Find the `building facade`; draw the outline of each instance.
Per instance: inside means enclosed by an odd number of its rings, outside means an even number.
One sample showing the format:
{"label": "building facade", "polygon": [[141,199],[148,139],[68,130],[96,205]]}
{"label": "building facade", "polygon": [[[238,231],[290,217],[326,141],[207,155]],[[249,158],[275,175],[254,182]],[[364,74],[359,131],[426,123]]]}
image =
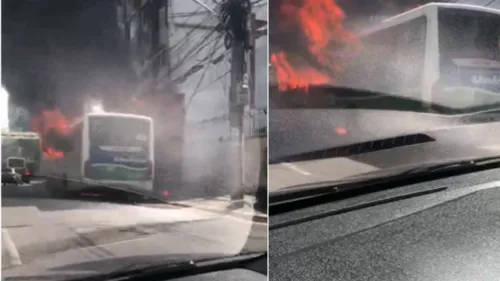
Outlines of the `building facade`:
{"label": "building facade", "polygon": [[[183,142],[183,149],[177,149],[182,155],[168,156],[178,162],[182,162],[182,173],[183,192],[199,195],[201,191],[214,195],[227,192],[235,183],[231,182],[234,164],[234,146],[231,142],[232,135],[229,124],[230,51],[224,47],[224,37],[216,28],[219,20],[215,14],[216,6],[215,1],[206,1],[206,7],[196,1],[176,0],[120,0],[117,5],[118,25],[122,34],[122,40],[129,46],[130,62],[143,82],[137,89],[137,97],[144,97],[151,95],[171,98],[178,101],[170,104],[175,108],[161,112],[174,112],[182,100],[183,122],[171,122],[179,114],[173,113],[167,120],[163,114],[157,119],[169,124],[172,134],[179,134],[182,130]],[[267,106],[267,38],[261,36],[256,43],[256,65],[263,67],[256,69],[257,76],[255,101],[256,109],[248,111],[246,119],[248,135],[268,125],[264,110]],[[263,1],[254,8],[258,19],[267,19],[267,1]],[[218,190],[214,190],[212,186],[219,186]]]}

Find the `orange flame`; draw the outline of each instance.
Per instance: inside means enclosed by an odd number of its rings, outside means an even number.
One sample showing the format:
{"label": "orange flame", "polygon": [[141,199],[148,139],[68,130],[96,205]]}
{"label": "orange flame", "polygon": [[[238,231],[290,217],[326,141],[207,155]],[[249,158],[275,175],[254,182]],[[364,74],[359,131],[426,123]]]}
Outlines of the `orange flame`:
{"label": "orange flame", "polygon": [[275,65],[279,91],[283,91],[297,89],[303,89],[308,90],[309,84],[321,84],[326,83],[330,80],[328,76],[319,72],[312,68],[303,67],[300,69],[295,70],[288,61],[285,52],[279,52],[271,55],[271,61],[274,66]]}
{"label": "orange flame", "polygon": [[41,139],[40,142],[44,152],[44,156],[48,159],[55,159],[64,157],[64,153],[55,149],[55,148],[47,146],[45,141],[45,137],[50,130],[54,130],[58,134],[64,136],[68,136],[71,134],[70,125],[69,121],[62,113],[59,109],[55,109],[51,110],[44,110],[37,116],[33,118],[32,123],[33,130],[39,133]]}
{"label": "orange flame", "polygon": [[343,70],[342,62],[350,54],[345,52],[340,51],[340,49],[357,45],[355,38],[352,34],[345,30],[343,24],[346,17],[342,9],[336,4],[335,0],[302,0],[302,4],[299,6],[293,4],[289,1],[284,2],[280,7],[280,11],[283,17],[284,21],[280,23],[280,28],[285,29],[290,28],[293,24],[297,25],[304,34],[307,42],[307,50],[317,63],[322,69],[316,69],[310,66],[304,66],[303,61],[298,60],[291,54],[286,54],[282,52],[278,52],[271,55],[271,62],[276,71],[276,78],[278,82],[278,86],[280,90],[303,88],[307,91],[310,84],[319,84],[332,83],[336,82],[335,73]]}

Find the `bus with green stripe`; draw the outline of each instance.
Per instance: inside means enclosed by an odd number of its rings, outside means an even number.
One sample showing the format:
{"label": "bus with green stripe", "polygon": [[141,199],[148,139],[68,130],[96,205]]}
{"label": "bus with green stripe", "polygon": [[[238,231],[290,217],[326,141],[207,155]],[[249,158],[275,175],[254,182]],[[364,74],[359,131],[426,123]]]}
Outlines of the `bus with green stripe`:
{"label": "bus with green stripe", "polygon": [[139,115],[115,113],[88,113],[75,123],[71,125],[71,136],[63,157],[59,159],[44,159],[44,172],[49,175],[50,179],[49,185],[58,187],[63,191],[74,191],[97,188],[105,186],[121,189],[130,189],[138,191],[152,192],[154,175],[154,132],[153,121],[150,117]]}

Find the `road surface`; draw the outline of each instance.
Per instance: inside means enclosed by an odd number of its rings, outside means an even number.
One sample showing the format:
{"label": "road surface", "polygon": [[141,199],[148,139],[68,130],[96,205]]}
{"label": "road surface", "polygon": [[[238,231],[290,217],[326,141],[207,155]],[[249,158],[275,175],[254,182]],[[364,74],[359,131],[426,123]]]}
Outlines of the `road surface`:
{"label": "road surface", "polygon": [[174,202],[170,204],[126,205],[102,202],[98,200],[64,200],[52,198],[43,181],[36,181],[31,184],[20,186],[9,185],[2,187],[2,266],[4,276],[26,276],[47,273],[38,271],[34,272],[32,268],[43,269],[56,264],[85,262],[80,259],[91,256],[93,260],[121,256],[129,256],[139,255],[138,248],[141,255],[157,255],[169,253],[194,253],[211,251],[232,254],[242,252],[258,252],[267,251],[267,217],[254,211],[251,204],[252,198],[247,197],[243,208],[232,208],[228,198],[196,199]]}

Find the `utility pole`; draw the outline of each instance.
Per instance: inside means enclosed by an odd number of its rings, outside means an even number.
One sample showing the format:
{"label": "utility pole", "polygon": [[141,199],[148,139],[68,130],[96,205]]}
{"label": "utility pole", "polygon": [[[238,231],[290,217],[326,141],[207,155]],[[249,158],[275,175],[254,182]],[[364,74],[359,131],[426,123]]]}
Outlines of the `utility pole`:
{"label": "utility pole", "polygon": [[232,200],[238,200],[242,199],[243,195],[239,188],[243,188],[244,184],[244,175],[245,171],[244,164],[245,141],[244,128],[244,104],[242,99],[241,99],[243,87],[243,80],[245,72],[245,56],[244,43],[235,40],[232,44],[231,59],[231,75],[229,104],[230,116],[230,123],[232,130],[237,130],[238,134],[238,145],[239,151],[237,159],[238,161],[236,175],[237,179],[236,184],[237,189],[235,189],[231,195]]}
{"label": "utility pole", "polygon": [[[262,20],[257,20],[255,13],[252,13],[249,24],[250,36],[250,48],[248,61],[250,66],[247,71],[249,78],[249,107],[250,113],[252,117],[257,114],[256,105],[256,43],[259,38],[263,36],[267,35],[267,28],[261,29],[267,26],[267,22]],[[253,132],[255,125],[252,118],[251,121],[250,131]]]}
{"label": "utility pole", "polygon": [[251,4],[249,0],[225,0],[220,5],[220,15],[222,27],[226,34],[226,42],[230,41],[230,46],[225,45],[231,49],[231,67],[229,97],[229,108],[231,133],[236,130],[238,137],[237,150],[233,150],[235,157],[232,159],[236,160],[236,168],[234,172],[234,182],[231,184],[233,188],[230,195],[233,201],[239,201],[243,199],[245,180],[245,167],[244,163],[245,147],[244,120],[245,107],[248,103],[248,93],[244,93],[243,88],[244,79],[246,72],[246,51],[249,45],[249,28],[248,19],[251,12]]}
{"label": "utility pole", "polygon": [[172,3],[168,0],[164,0],[164,9],[165,29],[166,35],[165,40],[166,40],[164,48],[165,48],[164,58],[165,62],[165,65],[167,69],[167,75],[170,81],[172,77],[171,71],[171,67],[170,46],[170,30],[171,24],[169,19],[169,15],[171,4]]}

